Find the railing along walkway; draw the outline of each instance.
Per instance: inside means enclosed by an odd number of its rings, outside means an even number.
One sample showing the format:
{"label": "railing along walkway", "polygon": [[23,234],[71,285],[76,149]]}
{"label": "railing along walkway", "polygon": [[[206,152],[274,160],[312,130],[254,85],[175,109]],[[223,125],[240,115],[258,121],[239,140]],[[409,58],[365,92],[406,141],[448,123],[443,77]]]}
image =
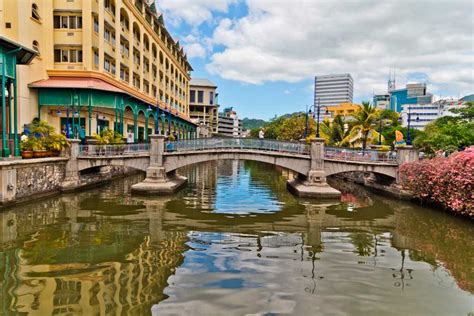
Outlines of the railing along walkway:
{"label": "railing along walkway", "polygon": [[149,143],[132,143],[130,144],[121,144],[101,145],[91,144],[83,145],[79,145],[79,157],[98,157],[121,156],[128,156],[140,154],[149,154]]}
{"label": "railing along walkway", "polygon": [[[242,138],[203,138],[199,139],[169,141],[165,142],[165,152],[172,153],[182,153],[198,151],[221,150],[225,149],[238,150],[252,150],[276,152],[304,155],[310,156],[310,148],[309,144],[298,142],[290,142],[264,139]],[[384,152],[375,150],[366,150],[336,147],[324,147],[324,157],[327,159],[354,162],[389,163],[396,164],[396,151],[391,151]],[[97,145],[79,145],[79,157],[98,157],[121,156],[129,156],[149,153],[149,143],[135,143],[133,144]]]}
{"label": "railing along walkway", "polygon": [[193,151],[216,150],[227,149],[256,150],[277,152],[298,154],[301,155],[309,155],[309,145],[307,144],[296,142],[288,142],[264,139],[240,138],[201,138],[203,139],[181,140],[173,142],[169,142],[165,143],[165,152],[188,152]]}

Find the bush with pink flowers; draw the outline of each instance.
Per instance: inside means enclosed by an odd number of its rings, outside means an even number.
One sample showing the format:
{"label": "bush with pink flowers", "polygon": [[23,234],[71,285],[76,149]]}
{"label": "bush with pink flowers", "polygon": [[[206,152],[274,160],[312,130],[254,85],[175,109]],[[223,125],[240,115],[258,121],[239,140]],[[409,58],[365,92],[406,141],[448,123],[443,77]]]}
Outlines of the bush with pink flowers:
{"label": "bush with pink flowers", "polygon": [[451,155],[447,158],[436,158],[405,164],[400,167],[400,174],[402,186],[413,193],[414,197],[426,202],[437,204],[457,214],[463,215],[474,218],[474,145],[462,151]]}

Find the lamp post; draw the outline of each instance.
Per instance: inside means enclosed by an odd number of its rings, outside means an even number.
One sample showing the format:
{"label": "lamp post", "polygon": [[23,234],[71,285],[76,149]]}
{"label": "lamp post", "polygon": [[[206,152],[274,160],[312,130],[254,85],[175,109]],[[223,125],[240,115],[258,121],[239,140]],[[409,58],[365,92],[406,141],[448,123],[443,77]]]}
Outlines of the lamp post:
{"label": "lamp post", "polygon": [[381,119],[379,122],[379,137],[378,144],[379,146],[382,145],[382,123],[383,123]]}
{"label": "lamp post", "polygon": [[[411,124],[410,126],[411,120],[411,108],[409,104],[408,107],[408,124],[407,129],[408,127],[407,136],[407,145],[412,145],[411,138]],[[417,113],[416,122],[420,121],[419,120],[419,117]]]}
{"label": "lamp post", "polygon": [[[320,103],[320,99],[318,97],[317,102],[318,100],[317,113],[317,125],[316,134],[316,138],[320,138],[320,111],[321,107]],[[327,107],[326,106],[322,106],[326,109],[325,114],[328,115],[329,113],[329,111]]]}

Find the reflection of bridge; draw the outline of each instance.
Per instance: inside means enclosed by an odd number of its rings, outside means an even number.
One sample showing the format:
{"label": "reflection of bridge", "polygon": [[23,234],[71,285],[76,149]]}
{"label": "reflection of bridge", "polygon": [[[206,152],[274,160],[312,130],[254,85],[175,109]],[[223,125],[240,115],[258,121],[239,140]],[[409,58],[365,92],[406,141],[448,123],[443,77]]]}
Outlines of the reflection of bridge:
{"label": "reflection of bridge", "polygon": [[134,151],[124,145],[104,146],[80,146],[74,142],[71,152],[71,157],[67,165],[65,187],[76,187],[79,179],[79,172],[90,168],[115,165],[124,166],[146,171],[147,175],[145,181],[132,187],[133,191],[140,193],[155,194],[173,193],[187,180],[177,175],[176,170],[182,167],[212,160],[237,159],[258,161],[282,167],[298,173],[299,177],[295,180],[289,182],[289,186],[300,196],[317,197],[338,197],[340,193],[326,184],[326,176],[348,172],[370,172],[383,175],[393,179],[398,179],[398,166],[403,163],[417,159],[417,152],[411,148],[399,149],[396,156],[385,154],[372,150],[365,151],[345,149],[325,148],[323,139],[316,139],[309,144],[301,143],[251,139],[204,139],[186,140],[166,143],[163,136],[152,136],[149,151],[146,147]]}

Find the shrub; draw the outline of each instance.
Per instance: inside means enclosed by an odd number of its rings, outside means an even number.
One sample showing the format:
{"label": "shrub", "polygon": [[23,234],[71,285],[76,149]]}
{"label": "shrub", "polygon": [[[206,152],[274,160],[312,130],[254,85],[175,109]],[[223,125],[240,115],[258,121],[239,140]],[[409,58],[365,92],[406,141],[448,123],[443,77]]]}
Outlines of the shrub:
{"label": "shrub", "polygon": [[423,201],[432,202],[441,206],[457,214],[466,215],[474,219],[474,145],[462,151],[453,154],[447,158],[435,158],[412,163],[403,164],[400,168],[400,173],[402,186],[412,192],[415,197]]}

